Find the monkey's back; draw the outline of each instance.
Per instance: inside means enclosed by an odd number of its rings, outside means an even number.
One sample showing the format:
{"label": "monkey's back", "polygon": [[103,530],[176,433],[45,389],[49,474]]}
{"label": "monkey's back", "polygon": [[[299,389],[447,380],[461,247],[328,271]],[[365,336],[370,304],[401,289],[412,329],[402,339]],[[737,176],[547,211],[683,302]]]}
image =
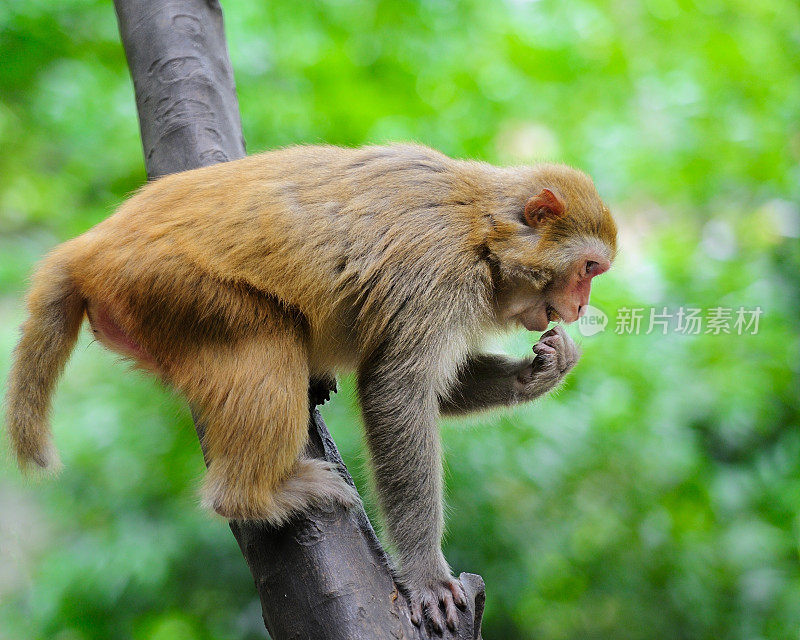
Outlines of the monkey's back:
{"label": "monkey's back", "polygon": [[[426,147],[400,145],[354,149],[331,147],[293,147],[165,177],[145,186],[105,221],[69,244],[74,272],[88,298],[108,301],[119,315],[146,314],[135,323],[144,323],[160,334],[172,327],[195,327],[201,335],[223,336],[258,323],[265,302],[277,301],[315,330],[331,324],[360,325],[359,334],[380,332],[401,307],[437,295],[438,284],[463,279],[476,269],[475,257],[485,226],[474,194],[479,187],[472,163],[456,161]],[[489,277],[481,267],[477,278]]]}

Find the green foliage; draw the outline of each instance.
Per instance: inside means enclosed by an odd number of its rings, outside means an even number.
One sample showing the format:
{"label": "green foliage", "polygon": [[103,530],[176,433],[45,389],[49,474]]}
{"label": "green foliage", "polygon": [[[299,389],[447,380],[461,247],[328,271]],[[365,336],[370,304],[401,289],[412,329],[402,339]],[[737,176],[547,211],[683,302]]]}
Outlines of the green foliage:
{"label": "green foliage", "polygon": [[[620,220],[621,252],[616,268],[597,282],[593,303],[611,317],[607,331],[583,340],[584,358],[559,396],[504,414],[474,418],[444,427],[451,517],[446,551],[455,569],[480,572],[489,585],[484,637],[553,639],[782,639],[796,636],[800,623],[800,480],[798,232],[800,185],[800,7],[790,0],[650,0],[638,4],[588,0],[527,2],[355,0],[292,3],[228,0],[224,6],[246,137],[251,151],[300,142],[363,143],[412,138],[456,155],[512,164],[548,158],[572,163],[591,173]],[[190,419],[181,402],[83,338],[58,393],[52,421],[67,469],[58,481],[26,485],[8,462],[0,471],[0,639],[211,639],[264,637],[251,578],[225,525],[198,512],[194,492],[203,467]],[[102,220],[144,177],[132,91],[110,4],[97,0],[13,1],[0,7],[0,375],[4,376],[22,313],[21,294],[30,268],[48,248]],[[757,335],[616,334],[614,322],[620,308],[757,307],[764,309]],[[368,486],[351,383],[324,411],[361,488]],[[520,355],[530,348],[533,337],[509,337],[504,346]]]}

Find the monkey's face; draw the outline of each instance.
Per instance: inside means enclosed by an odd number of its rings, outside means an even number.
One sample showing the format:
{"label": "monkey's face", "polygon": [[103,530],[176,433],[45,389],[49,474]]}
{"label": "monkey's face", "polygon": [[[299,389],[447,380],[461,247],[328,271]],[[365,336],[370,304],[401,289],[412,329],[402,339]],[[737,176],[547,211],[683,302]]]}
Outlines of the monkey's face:
{"label": "monkey's face", "polygon": [[503,258],[507,264],[500,266],[515,274],[498,287],[498,316],[502,323],[517,322],[530,331],[545,331],[550,321],[574,322],[584,314],[590,297],[592,279],[610,269],[616,250],[616,225],[588,177],[574,170],[558,165],[547,165],[542,168],[542,176],[553,188],[544,188],[526,201],[523,217],[526,228],[508,236]]}
{"label": "monkey's face", "polygon": [[611,265],[611,256],[594,242],[587,242],[583,248],[573,253],[574,258],[565,271],[555,274],[553,278],[544,288],[540,288],[523,278],[514,278],[506,282],[499,292],[498,299],[499,314],[504,324],[517,323],[522,324],[528,331],[545,331],[551,321],[574,322],[584,315],[589,302],[592,279],[608,270]]}
{"label": "monkey's face", "polygon": [[[592,279],[608,270],[611,266],[610,250],[588,241],[583,247],[573,253],[574,258],[566,272],[559,274],[545,289],[542,294],[542,300],[545,306],[544,313],[539,309],[535,320],[536,326],[535,330],[545,330],[549,321],[562,320],[567,323],[575,322],[585,314],[590,297]],[[534,324],[530,319],[528,324]],[[526,323],[526,328],[530,328]]]}

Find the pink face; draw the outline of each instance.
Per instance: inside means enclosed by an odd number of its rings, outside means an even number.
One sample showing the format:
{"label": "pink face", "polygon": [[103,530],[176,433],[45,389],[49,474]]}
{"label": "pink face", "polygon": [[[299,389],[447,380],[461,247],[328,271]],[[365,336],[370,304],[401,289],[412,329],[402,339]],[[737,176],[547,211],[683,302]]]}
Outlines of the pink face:
{"label": "pink face", "polygon": [[[565,270],[555,274],[553,280],[543,291],[531,292],[526,296],[520,292],[507,296],[506,317],[519,322],[531,331],[545,331],[550,321],[562,320],[567,323],[575,322],[585,314],[590,297],[592,279],[608,270],[616,249],[616,228],[607,207],[592,214],[578,211],[573,216],[580,220],[581,213],[591,223],[585,235],[572,231],[573,235],[559,241],[556,248],[550,241],[548,264],[558,265],[569,264]],[[525,222],[533,229],[545,229],[568,213],[565,202],[555,190],[545,188],[527,201],[524,211]]]}
{"label": "pink face", "polygon": [[562,287],[554,289],[548,296],[550,305],[555,313],[567,323],[576,321],[583,316],[590,299],[591,283],[593,278],[607,271],[611,265],[610,261],[606,257],[596,254],[586,254],[576,265]]}
{"label": "pink face", "polygon": [[590,296],[592,279],[608,270],[611,264],[607,257],[593,251],[587,251],[573,266],[561,280],[557,280],[546,289],[536,303],[522,310],[516,317],[529,331],[545,331],[550,321],[562,320],[566,323],[574,322],[584,315]]}

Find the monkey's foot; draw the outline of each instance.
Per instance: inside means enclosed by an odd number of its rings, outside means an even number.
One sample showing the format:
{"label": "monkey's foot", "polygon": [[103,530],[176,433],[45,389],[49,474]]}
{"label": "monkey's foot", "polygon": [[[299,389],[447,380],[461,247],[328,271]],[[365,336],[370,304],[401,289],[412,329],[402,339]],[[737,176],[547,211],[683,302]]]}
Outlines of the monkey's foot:
{"label": "monkey's foot", "polygon": [[357,492],[338,472],[335,465],[324,460],[310,458],[298,460],[292,474],[273,488],[248,485],[238,478],[229,481],[214,472],[214,462],[209,470],[203,492],[203,505],[230,519],[263,521],[273,526],[280,526],[293,517],[317,507],[340,504],[348,508],[361,503]]}
{"label": "monkey's foot", "polygon": [[434,631],[439,634],[443,633],[445,624],[451,631],[455,631],[458,620],[458,613],[456,607],[465,608],[467,603],[465,592],[458,578],[451,576],[444,580],[438,581],[418,589],[409,589],[411,619],[414,624],[420,626],[426,618]]}

